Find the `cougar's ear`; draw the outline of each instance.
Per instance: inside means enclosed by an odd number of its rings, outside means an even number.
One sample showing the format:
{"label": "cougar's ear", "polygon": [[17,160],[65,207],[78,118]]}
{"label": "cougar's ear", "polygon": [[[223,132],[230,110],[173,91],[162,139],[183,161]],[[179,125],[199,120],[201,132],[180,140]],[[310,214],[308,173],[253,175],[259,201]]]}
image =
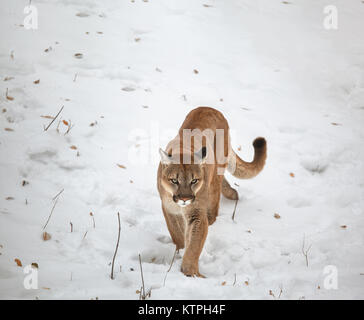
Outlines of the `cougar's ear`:
{"label": "cougar's ear", "polygon": [[171,164],[172,162],[171,158],[165,151],[160,148],[159,147],[159,151],[161,158],[161,163],[164,164]]}
{"label": "cougar's ear", "polygon": [[207,149],[206,147],[202,147],[200,151],[196,152],[194,155],[194,163],[197,164],[204,164],[206,161],[207,157]]}

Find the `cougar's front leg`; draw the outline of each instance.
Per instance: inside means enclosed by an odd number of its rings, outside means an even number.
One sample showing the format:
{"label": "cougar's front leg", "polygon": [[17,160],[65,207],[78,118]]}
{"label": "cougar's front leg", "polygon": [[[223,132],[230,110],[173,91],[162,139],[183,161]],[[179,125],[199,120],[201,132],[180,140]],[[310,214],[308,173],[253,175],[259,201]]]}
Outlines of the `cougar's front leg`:
{"label": "cougar's front leg", "polygon": [[200,211],[196,209],[190,213],[186,213],[185,217],[186,221],[185,240],[185,252],[183,257],[181,271],[187,276],[192,276],[205,277],[199,273],[199,267],[198,263],[201,252],[208,233],[208,224],[207,213]]}
{"label": "cougar's front leg", "polygon": [[183,216],[170,213],[163,207],[162,207],[164,215],[167,225],[167,227],[171,236],[172,240],[176,246],[176,250],[183,249],[185,246],[185,222]]}

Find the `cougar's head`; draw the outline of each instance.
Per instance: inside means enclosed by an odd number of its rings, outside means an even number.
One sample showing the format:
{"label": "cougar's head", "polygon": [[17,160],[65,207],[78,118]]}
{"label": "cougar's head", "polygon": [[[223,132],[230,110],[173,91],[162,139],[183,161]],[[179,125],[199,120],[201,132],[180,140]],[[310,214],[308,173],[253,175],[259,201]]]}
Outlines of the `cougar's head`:
{"label": "cougar's head", "polygon": [[203,164],[205,163],[206,155],[206,148],[203,147],[200,151],[194,154],[189,164],[184,164],[182,159],[187,159],[187,154],[184,158],[184,154],[170,155],[161,149],[159,150],[161,158],[162,169],[161,176],[161,184],[165,190],[169,193],[173,201],[180,206],[185,207],[194,202],[198,193],[201,189],[205,182],[204,179],[204,171]]}

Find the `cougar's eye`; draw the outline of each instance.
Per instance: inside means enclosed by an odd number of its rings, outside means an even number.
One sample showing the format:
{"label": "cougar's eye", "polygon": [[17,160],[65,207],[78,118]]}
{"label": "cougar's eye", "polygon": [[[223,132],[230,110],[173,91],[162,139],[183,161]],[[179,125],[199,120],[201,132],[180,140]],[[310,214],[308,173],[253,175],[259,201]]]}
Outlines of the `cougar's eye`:
{"label": "cougar's eye", "polygon": [[191,182],[191,184],[196,184],[198,181],[198,179],[193,179]]}
{"label": "cougar's eye", "polygon": [[170,180],[172,183],[177,185],[178,184],[178,180],[176,179],[170,179]]}

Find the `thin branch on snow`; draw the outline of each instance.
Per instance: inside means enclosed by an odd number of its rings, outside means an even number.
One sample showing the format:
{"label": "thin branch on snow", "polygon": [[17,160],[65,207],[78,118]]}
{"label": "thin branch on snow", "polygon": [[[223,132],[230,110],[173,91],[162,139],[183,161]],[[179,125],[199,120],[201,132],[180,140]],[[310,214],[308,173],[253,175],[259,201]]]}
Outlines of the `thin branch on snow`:
{"label": "thin branch on snow", "polygon": [[112,262],[111,277],[111,279],[114,279],[114,265],[116,256],[118,249],[120,237],[121,226],[120,221],[120,216],[119,211],[117,215],[118,217],[118,227],[119,225],[118,232],[118,237],[116,246]]}
{"label": "thin branch on snow", "polygon": [[83,240],[86,238],[88,231],[86,231],[82,239]]}
{"label": "thin branch on snow", "polygon": [[168,274],[171,269],[172,266],[176,255],[177,253],[177,248],[176,246],[175,251],[173,257],[170,264],[169,268],[166,273],[163,284],[163,286],[165,286],[165,282]]}
{"label": "thin branch on snow", "polygon": [[62,193],[65,190],[63,189],[58,193],[56,193],[58,194],[51,199],[54,201],[55,201],[53,206],[51,210],[51,212],[47,220],[45,226],[44,224],[43,230],[45,229],[52,215],[56,205],[58,201],[59,197]]}
{"label": "thin branch on snow", "polygon": [[235,203],[234,210],[233,211],[232,220],[234,221],[235,214],[237,206],[238,200],[238,198]]}
{"label": "thin branch on snow", "polygon": [[305,236],[304,234],[302,249],[302,253],[304,256],[306,260],[306,264],[307,268],[309,266],[308,253],[312,246],[312,243],[307,249],[306,251],[305,248]]}
{"label": "thin branch on snow", "polygon": [[283,291],[283,289],[284,288],[280,287],[280,292],[278,298],[279,300]]}
{"label": "thin branch on snow", "polygon": [[237,277],[235,272],[234,276],[234,278],[233,287],[236,283]]}
{"label": "thin branch on snow", "polygon": [[63,188],[60,192],[55,195],[52,199],[53,201],[61,195],[59,194],[62,194],[64,190]]}
{"label": "thin branch on snow", "polygon": [[95,228],[96,227],[95,222],[94,216],[92,212],[90,212],[90,216],[92,217],[93,221],[93,228]]}
{"label": "thin branch on snow", "polygon": [[58,197],[57,197],[52,208],[49,216],[44,226],[43,225],[43,230],[45,229],[49,222],[54,210],[56,205],[58,201]]}
{"label": "thin branch on snow", "polygon": [[44,128],[44,131],[47,131],[48,129],[53,123],[62,111],[64,107],[63,105],[57,114],[52,120],[46,128]]}
{"label": "thin branch on snow", "polygon": [[140,300],[144,300],[146,299],[145,288],[143,273],[142,266],[141,257],[139,253],[139,260],[141,275],[142,282],[142,286],[140,292],[141,292],[140,296]]}

